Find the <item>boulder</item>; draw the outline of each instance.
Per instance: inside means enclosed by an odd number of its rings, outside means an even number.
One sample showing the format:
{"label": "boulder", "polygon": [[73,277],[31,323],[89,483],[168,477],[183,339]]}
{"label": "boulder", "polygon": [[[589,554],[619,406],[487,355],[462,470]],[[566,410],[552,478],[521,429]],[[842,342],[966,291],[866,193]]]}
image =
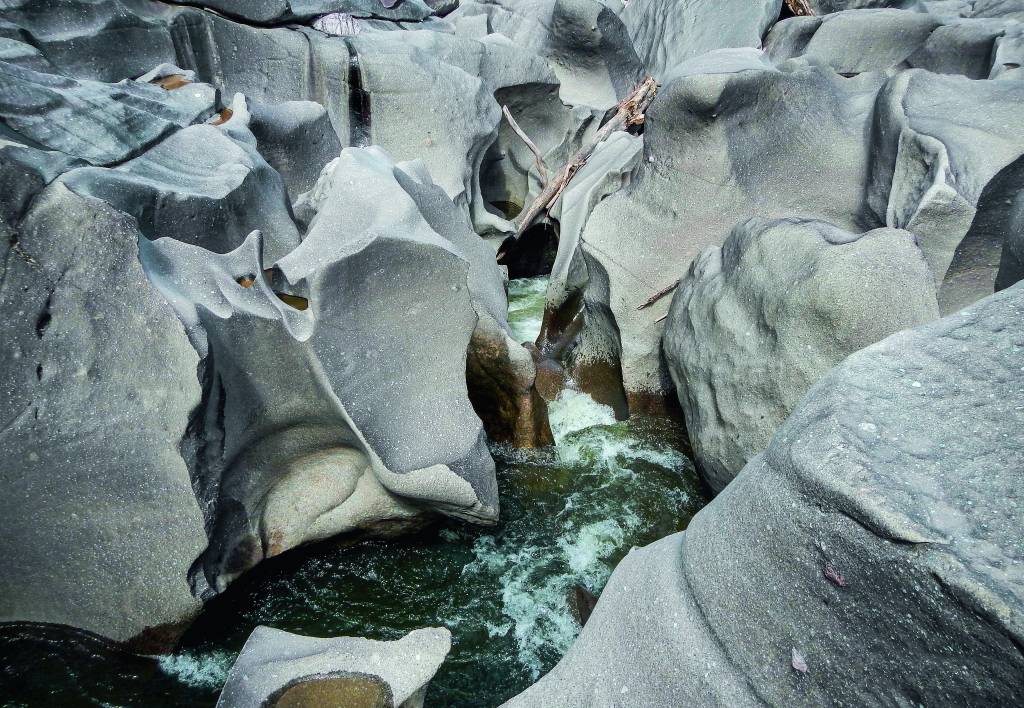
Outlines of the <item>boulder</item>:
{"label": "boulder", "polygon": [[[907,229],[915,234],[940,290],[940,300],[964,302],[964,296],[947,290],[956,289],[957,282],[945,282],[955,254],[975,221],[987,219],[985,211],[1000,207],[1000,201],[981,201],[988,187],[1003,193],[1024,188],[1021,170],[1005,170],[1024,155],[1024,123],[1018,120],[1024,96],[1024,81],[974,81],[958,76],[943,76],[920,70],[902,72],[888,81],[879,97],[875,119],[871,176],[865,200],[876,220],[890,227]],[[996,269],[988,268],[985,291],[991,293]],[[1003,244],[995,242],[989,248],[996,260]],[[1002,183],[992,183],[1001,175]],[[936,104],[944,108],[937,114]]]}
{"label": "boulder", "polygon": [[1019,383],[1024,361],[1024,285],[1018,284],[947,318],[893,335],[849,357],[815,385],[761,454],[751,460],[728,488],[693,518],[687,530],[630,553],[617,567],[580,637],[555,669],[506,706],[678,705],[807,706],[835,704],[1017,704],[1023,700],[1024,589],[1024,509],[1020,504],[1024,390]]}
{"label": "boulder", "polygon": [[620,15],[646,71],[660,81],[664,81],[671,71],[682,62],[714,50],[738,47],[760,48],[762,38],[779,16],[783,0],[719,0],[711,3],[706,0],[645,0],[626,4]]}
{"label": "boulder", "polygon": [[369,708],[422,708],[426,689],[451,648],[451,633],[445,628],[418,629],[395,641],[379,641],[356,637],[319,638],[303,636],[259,625],[254,629],[229,673],[217,704],[217,708],[269,708],[291,706],[365,706]]}
{"label": "boulder", "polygon": [[415,193],[403,185],[424,176],[405,171],[378,149],[346,149],[334,166],[303,243],[273,265],[262,258],[258,231],[235,250],[222,256],[168,237],[141,244],[141,258],[148,275],[174,306],[201,357],[204,400],[193,416],[186,452],[211,542],[190,573],[196,593],[205,597],[223,590],[234,578],[260,561],[300,544],[346,532],[395,533],[435,511],[481,523],[492,523],[499,515],[495,473],[481,424],[471,407],[466,388],[466,352],[478,320],[471,293],[469,264],[454,244],[433,230],[421,212]]}
{"label": "boulder", "polygon": [[[752,217],[817,219],[855,234],[883,226],[914,232],[944,301],[962,303],[992,293],[1002,240],[989,245],[979,264],[971,291],[956,293],[957,282],[945,282],[951,261],[980,211],[996,208],[995,192],[1012,193],[1020,172],[1003,172],[1022,155],[1024,128],[1016,116],[1024,97],[1024,83],[1013,80],[977,80],[910,69],[888,78],[875,71],[845,78],[824,67],[793,59],[774,67],[755,49],[731,49],[708,53],[679,65],[646,112],[643,159],[626,187],[596,205],[581,236],[588,280],[554,280],[548,294],[547,329],[553,338],[577,337],[572,373],[585,391],[606,402],[618,378],[635,410],[650,410],[671,399],[672,384],[659,348],[669,300],[655,296],[671,289],[696,255],[709,246],[721,245],[734,226]],[[584,301],[589,305],[581,321],[577,317]],[[983,199],[990,184],[993,197]]]}
{"label": "boulder", "polygon": [[683,408],[690,439],[701,474],[715,492],[721,491],[752,457],[764,449],[772,435],[816,381],[847,356],[900,330],[939,318],[933,277],[911,233],[883,228],[856,235],[822,222],[791,219],[772,221],[754,219],[737,226],[722,247],[709,247],[694,260],[674,295],[665,328],[664,353]]}
{"label": "boulder", "polygon": [[0,580],[0,622],[38,622],[71,625],[147,652],[168,649],[200,606],[189,590],[186,571],[205,545],[202,516],[179,447],[201,392],[195,375],[198,359],[171,307],[146,279],[138,258],[139,233],[132,219],[96,199],[80,197],[58,182],[41,192],[17,231],[3,234],[0,321],[3,333],[0,372],[6,412],[0,441],[1,551],[8,567]]}
{"label": "boulder", "polygon": [[285,185],[280,175],[263,158],[257,148],[257,141],[247,127],[244,100],[238,97],[228,120],[220,125],[202,124],[182,129],[140,156],[114,168],[90,167],[74,169],[60,177],[60,181],[77,194],[102,199],[136,219],[143,234],[150,239],[170,237],[220,254],[238,248],[252,230],[259,229],[263,232],[267,260],[273,262],[299,245],[299,234],[292,220]]}

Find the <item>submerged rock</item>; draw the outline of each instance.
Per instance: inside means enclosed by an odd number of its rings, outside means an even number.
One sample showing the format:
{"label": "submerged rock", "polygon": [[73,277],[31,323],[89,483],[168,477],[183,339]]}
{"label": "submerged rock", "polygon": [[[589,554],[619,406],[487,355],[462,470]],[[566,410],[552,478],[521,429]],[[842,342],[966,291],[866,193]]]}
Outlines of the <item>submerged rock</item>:
{"label": "submerged rock", "polygon": [[939,318],[933,278],[912,234],[886,228],[855,235],[822,222],[789,219],[776,221],[752,220],[737,227],[721,248],[710,247],[694,260],[675,293],[665,327],[664,352],[677,390],[700,471],[713,490],[720,491],[768,441],[813,384],[847,356],[897,331]]}
{"label": "submerged rock", "polygon": [[860,705],[877,701],[968,704],[1017,703],[1024,699],[1021,686],[1024,595],[1020,458],[1024,400],[1020,374],[1024,364],[1024,285],[1017,285],[942,320],[894,335],[849,357],[817,384],[773,437],[765,452],[751,460],[732,484],[693,519],[687,530],[629,554],[617,568],[576,644],[552,671],[507,706],[580,706],[622,704],[666,707],[691,704],[812,706],[843,701]]}
{"label": "submerged rock", "polygon": [[368,708],[422,708],[427,687],[451,648],[451,633],[445,628],[418,629],[395,641],[378,641],[355,637],[318,638],[302,636],[259,625],[251,634],[229,674],[217,704],[217,708],[267,708],[291,706],[364,706]]}
{"label": "submerged rock", "polygon": [[201,516],[179,448],[192,410],[201,401],[195,376],[197,357],[171,307],[148,282],[139,263],[136,243],[140,236],[132,220],[98,200],[77,196],[58,182],[40,194],[17,232],[3,233],[0,273],[0,381],[6,404],[0,446],[0,515],[3,519],[0,548],[6,567],[0,578],[0,622],[47,622],[81,628],[148,652],[168,649],[200,606],[187,587],[186,571],[205,543]]}

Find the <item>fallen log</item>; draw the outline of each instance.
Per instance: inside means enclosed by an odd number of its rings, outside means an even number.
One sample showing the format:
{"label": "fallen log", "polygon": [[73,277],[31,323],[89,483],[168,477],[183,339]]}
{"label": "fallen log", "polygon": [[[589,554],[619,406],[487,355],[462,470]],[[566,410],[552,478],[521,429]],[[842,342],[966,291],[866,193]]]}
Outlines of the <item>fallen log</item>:
{"label": "fallen log", "polygon": [[[554,206],[575,174],[585,165],[595,149],[613,133],[643,123],[646,111],[657,91],[657,84],[653,77],[647,77],[624,99],[618,104],[616,112],[594,135],[591,140],[581,147],[551,179],[547,180],[541,192],[524,212],[513,238],[518,239],[536,220],[541,214]],[[510,119],[510,123],[537,158],[539,170],[543,162],[536,147],[514,121],[506,108],[505,115]],[[499,260],[504,254],[503,249],[498,255]],[[546,174],[546,169],[541,172],[542,179]]]}
{"label": "fallen log", "polygon": [[807,0],[785,0],[785,2],[790,11],[796,16],[812,16],[815,14],[808,4]]}

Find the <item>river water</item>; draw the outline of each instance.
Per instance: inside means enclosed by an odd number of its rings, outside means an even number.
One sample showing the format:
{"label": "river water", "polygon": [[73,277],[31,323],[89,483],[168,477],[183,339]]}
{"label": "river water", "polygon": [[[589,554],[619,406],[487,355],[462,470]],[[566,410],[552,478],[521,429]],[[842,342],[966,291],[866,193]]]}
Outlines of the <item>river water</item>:
{"label": "river water", "polygon": [[[423,626],[447,626],[453,633],[453,650],[430,686],[427,706],[495,706],[528,686],[557,662],[580,631],[570,600],[577,585],[599,595],[613,567],[630,550],[682,529],[705,502],[686,454],[684,433],[673,421],[639,417],[616,423],[611,410],[584,394],[567,390],[549,408],[556,445],[548,450],[516,450],[495,446],[502,519],[496,527],[483,529],[451,521],[399,542],[368,542],[346,547],[329,543],[284,554],[249,573],[208,606],[174,654],[160,659],[125,655],[94,639],[57,629],[17,628],[0,632],[0,699],[5,705],[212,706],[230,666],[251,630],[260,623],[312,636],[356,635],[390,640]],[[523,341],[537,337],[543,308],[544,278],[511,281],[509,319],[515,335]]]}

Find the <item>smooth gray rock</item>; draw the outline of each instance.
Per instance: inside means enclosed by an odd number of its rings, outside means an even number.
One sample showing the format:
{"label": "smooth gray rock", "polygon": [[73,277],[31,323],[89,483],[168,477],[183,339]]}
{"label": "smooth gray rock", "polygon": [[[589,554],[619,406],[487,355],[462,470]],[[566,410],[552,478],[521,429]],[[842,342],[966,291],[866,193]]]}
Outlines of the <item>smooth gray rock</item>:
{"label": "smooth gray rock", "polygon": [[[970,241],[976,229],[983,235],[981,239],[990,244],[1001,235],[1005,240],[995,284],[997,290],[1005,289],[1024,278],[1024,190],[1017,188],[1024,166],[1024,162],[1019,160],[1006,169],[1013,174],[1009,179],[995,181],[1000,187],[992,191],[992,198],[997,204],[997,208],[992,211],[992,218],[980,223],[976,220],[971,232],[965,242]],[[958,263],[954,260],[954,268]]]}
{"label": "smooth gray rock", "polygon": [[[547,301],[560,310],[557,321],[569,324],[576,316],[560,303],[578,303],[582,295],[611,314],[613,327],[602,318],[585,318],[574,378],[589,392],[610,386],[618,368],[620,384],[639,407],[672,397],[672,384],[661,354],[662,317],[668,310],[668,297],[643,310],[636,309],[653,295],[676,282],[694,257],[708,246],[721,244],[736,224],[753,216],[819,218],[851,231],[862,231],[856,222],[869,172],[868,142],[873,106],[883,78],[875,74],[845,80],[827,69],[791,62],[778,69],[765,63],[759,53],[749,50],[724,50],[680,66],[679,77],[661,89],[646,116],[643,160],[627,186],[596,205],[583,232],[583,251],[590,259],[588,283],[573,282],[567,294],[550,288]],[[601,381],[587,382],[586,366],[599,367]],[[552,328],[552,335],[561,337],[565,326]],[[811,105],[816,119],[807,121]]]}
{"label": "smooth gray rock", "polygon": [[418,629],[395,641],[378,641],[356,637],[313,638],[299,635],[260,625],[251,634],[231,670],[217,703],[217,708],[250,708],[273,707],[293,688],[297,694],[309,688],[309,700],[302,705],[385,705],[397,708],[422,708],[426,688],[451,649],[451,633],[445,628]]}
{"label": "smooth gray rock", "polygon": [[238,248],[252,230],[261,229],[264,235],[265,257],[270,263],[291,251],[300,241],[297,229],[291,218],[286,189],[281,177],[258,153],[255,139],[245,126],[246,117],[238,111],[223,125],[195,125],[179,131],[139,157],[114,168],[89,167],[72,170],[61,177],[60,181],[77,194],[103,199],[119,210],[135,217],[143,234],[150,239],[170,237],[220,254]]}
{"label": "smooth gray rock", "polygon": [[573,105],[586,105],[603,110],[610,108],[627,94],[641,78],[642,67],[625,26],[615,14],[595,0],[492,0],[484,3],[469,0],[461,3],[459,8],[447,18],[456,24],[456,32],[471,34],[501,33],[525,51],[545,58],[558,78],[562,100]]}
{"label": "smooth gray rock", "polygon": [[[646,113],[644,157],[628,185],[595,206],[582,235],[589,282],[555,280],[548,294],[552,338],[577,337],[572,374],[587,392],[610,399],[618,377],[631,406],[640,411],[670,396],[673,387],[659,350],[668,298],[640,310],[647,300],[675,283],[695,256],[706,247],[720,245],[735,225],[751,217],[818,219],[855,233],[885,226],[915,233],[944,301],[964,303],[992,292],[1002,241],[989,246],[977,265],[970,289],[957,292],[965,280],[945,280],[954,255],[975,221],[997,205],[996,199],[979,200],[999,173],[1021,156],[1024,123],[1017,119],[1024,99],[1024,83],[1011,80],[983,81],[910,69],[887,79],[876,71],[845,79],[828,68],[791,59],[774,68],[757,50],[739,48],[712,52],[679,64]],[[999,190],[1012,193],[1020,172],[1008,176]],[[578,318],[583,301],[589,303],[581,324]]]}
{"label": "smooth gray rock", "polygon": [[3,234],[0,286],[0,383],[6,403],[0,443],[0,550],[7,566],[0,579],[0,621],[59,623],[87,630],[146,652],[168,650],[200,605],[190,593],[185,574],[205,542],[200,512],[180,450],[191,410],[200,402],[196,355],[172,309],[147,281],[137,256],[138,231],[131,219],[98,200],[79,197],[60,184],[53,184],[39,196],[17,232]]}
{"label": "smooth gray rock", "polygon": [[620,14],[640,58],[647,71],[660,81],[664,80],[677,65],[684,61],[714,50],[738,47],[760,48],[762,38],[779,16],[783,0],[643,0],[628,3]]}
{"label": "smooth gray rock", "polygon": [[373,18],[394,21],[421,21],[432,15],[432,9],[422,0],[189,0],[188,4],[215,9],[230,17],[257,23],[269,23],[308,19],[328,13],[341,12],[358,17]]}
{"label": "smooth gray rock", "polygon": [[[1019,120],[1021,106],[1024,102],[1024,83],[1016,81],[972,81],[961,77],[940,75],[913,69],[891,78],[880,95],[876,110],[871,177],[865,201],[877,219],[888,226],[913,231],[940,288],[940,299],[964,299],[960,296],[941,292],[956,285],[944,283],[955,253],[975,220],[988,218],[978,210],[983,193],[1001,171],[1024,155],[1024,122]],[[1003,176],[1014,184],[1001,186],[1002,191],[1024,188],[1020,170]],[[1000,208],[998,203],[980,204],[982,209]],[[987,277],[995,279],[992,268]]]}
{"label": "smooth gray rock", "polygon": [[[892,9],[877,9],[840,12],[819,17],[796,17],[777,23],[765,38],[765,50],[775,63],[790,58],[803,57],[814,63],[826,64],[839,73],[855,74],[867,71],[895,71],[906,68],[919,68],[938,73],[961,74],[973,79],[993,78],[1006,70],[1004,65],[1014,63],[1010,55],[1011,45],[1024,29],[1020,23],[996,19],[946,20],[923,13]],[[1003,55],[997,58],[997,49],[1005,44]]]}
{"label": "smooth gray rock", "polygon": [[554,669],[506,706],[680,705],[797,706],[888,704],[1012,705],[1024,701],[1022,642],[1024,638],[1024,559],[1020,428],[1024,422],[1024,328],[1024,285],[1016,285],[943,320],[894,335],[849,357],[816,385],[773,437],[767,451],[752,460],[729,487],[692,520],[687,530],[629,554],[618,566],[576,643]]}
{"label": "smooth gray rock", "polygon": [[340,154],[342,145],[330,122],[326,110],[318,103],[310,101],[290,101],[275,105],[256,104],[251,107],[251,121],[249,127],[256,139],[259,152],[283,178],[290,194],[294,199],[314,186],[323,167]]}
{"label": "smooth gray rock", "polygon": [[12,227],[18,222],[27,209],[32,198],[61,173],[83,163],[63,153],[31,146],[24,139],[0,125],[0,222]]}
{"label": "smooth gray rock", "polygon": [[854,235],[824,222],[788,219],[775,221],[754,219],[737,226],[721,248],[709,247],[694,260],[674,296],[665,327],[663,347],[702,476],[714,491],[721,491],[752,457],[764,450],[770,438],[814,383],[848,355],[899,331],[939,318],[934,280],[912,233],[883,228]]}
{"label": "smooth gray rock", "polygon": [[273,264],[263,261],[258,232],[235,251],[221,256],[169,238],[142,243],[141,258],[148,275],[175,307],[201,357],[205,400],[193,417],[186,454],[205,516],[211,543],[190,572],[197,595],[223,591],[229,582],[259,561],[303,543],[350,531],[393,533],[434,510],[485,524],[497,519],[498,504],[494,465],[486,447],[483,429],[466,396],[466,352],[478,320],[470,290],[470,267],[455,245],[432,229],[421,213],[415,189],[407,192],[402,182],[424,178],[404,171],[378,149],[345,149],[327,179],[303,244]]}
{"label": "smooth gray rock", "polygon": [[212,115],[216,102],[216,93],[210,86],[193,84],[176,91],[168,91],[155,85],[130,81],[110,84],[43,73],[7,62],[0,62],[0,116],[9,128],[40,146],[65,153],[94,165],[105,165],[122,161],[138,154],[156,142],[181,128]]}

